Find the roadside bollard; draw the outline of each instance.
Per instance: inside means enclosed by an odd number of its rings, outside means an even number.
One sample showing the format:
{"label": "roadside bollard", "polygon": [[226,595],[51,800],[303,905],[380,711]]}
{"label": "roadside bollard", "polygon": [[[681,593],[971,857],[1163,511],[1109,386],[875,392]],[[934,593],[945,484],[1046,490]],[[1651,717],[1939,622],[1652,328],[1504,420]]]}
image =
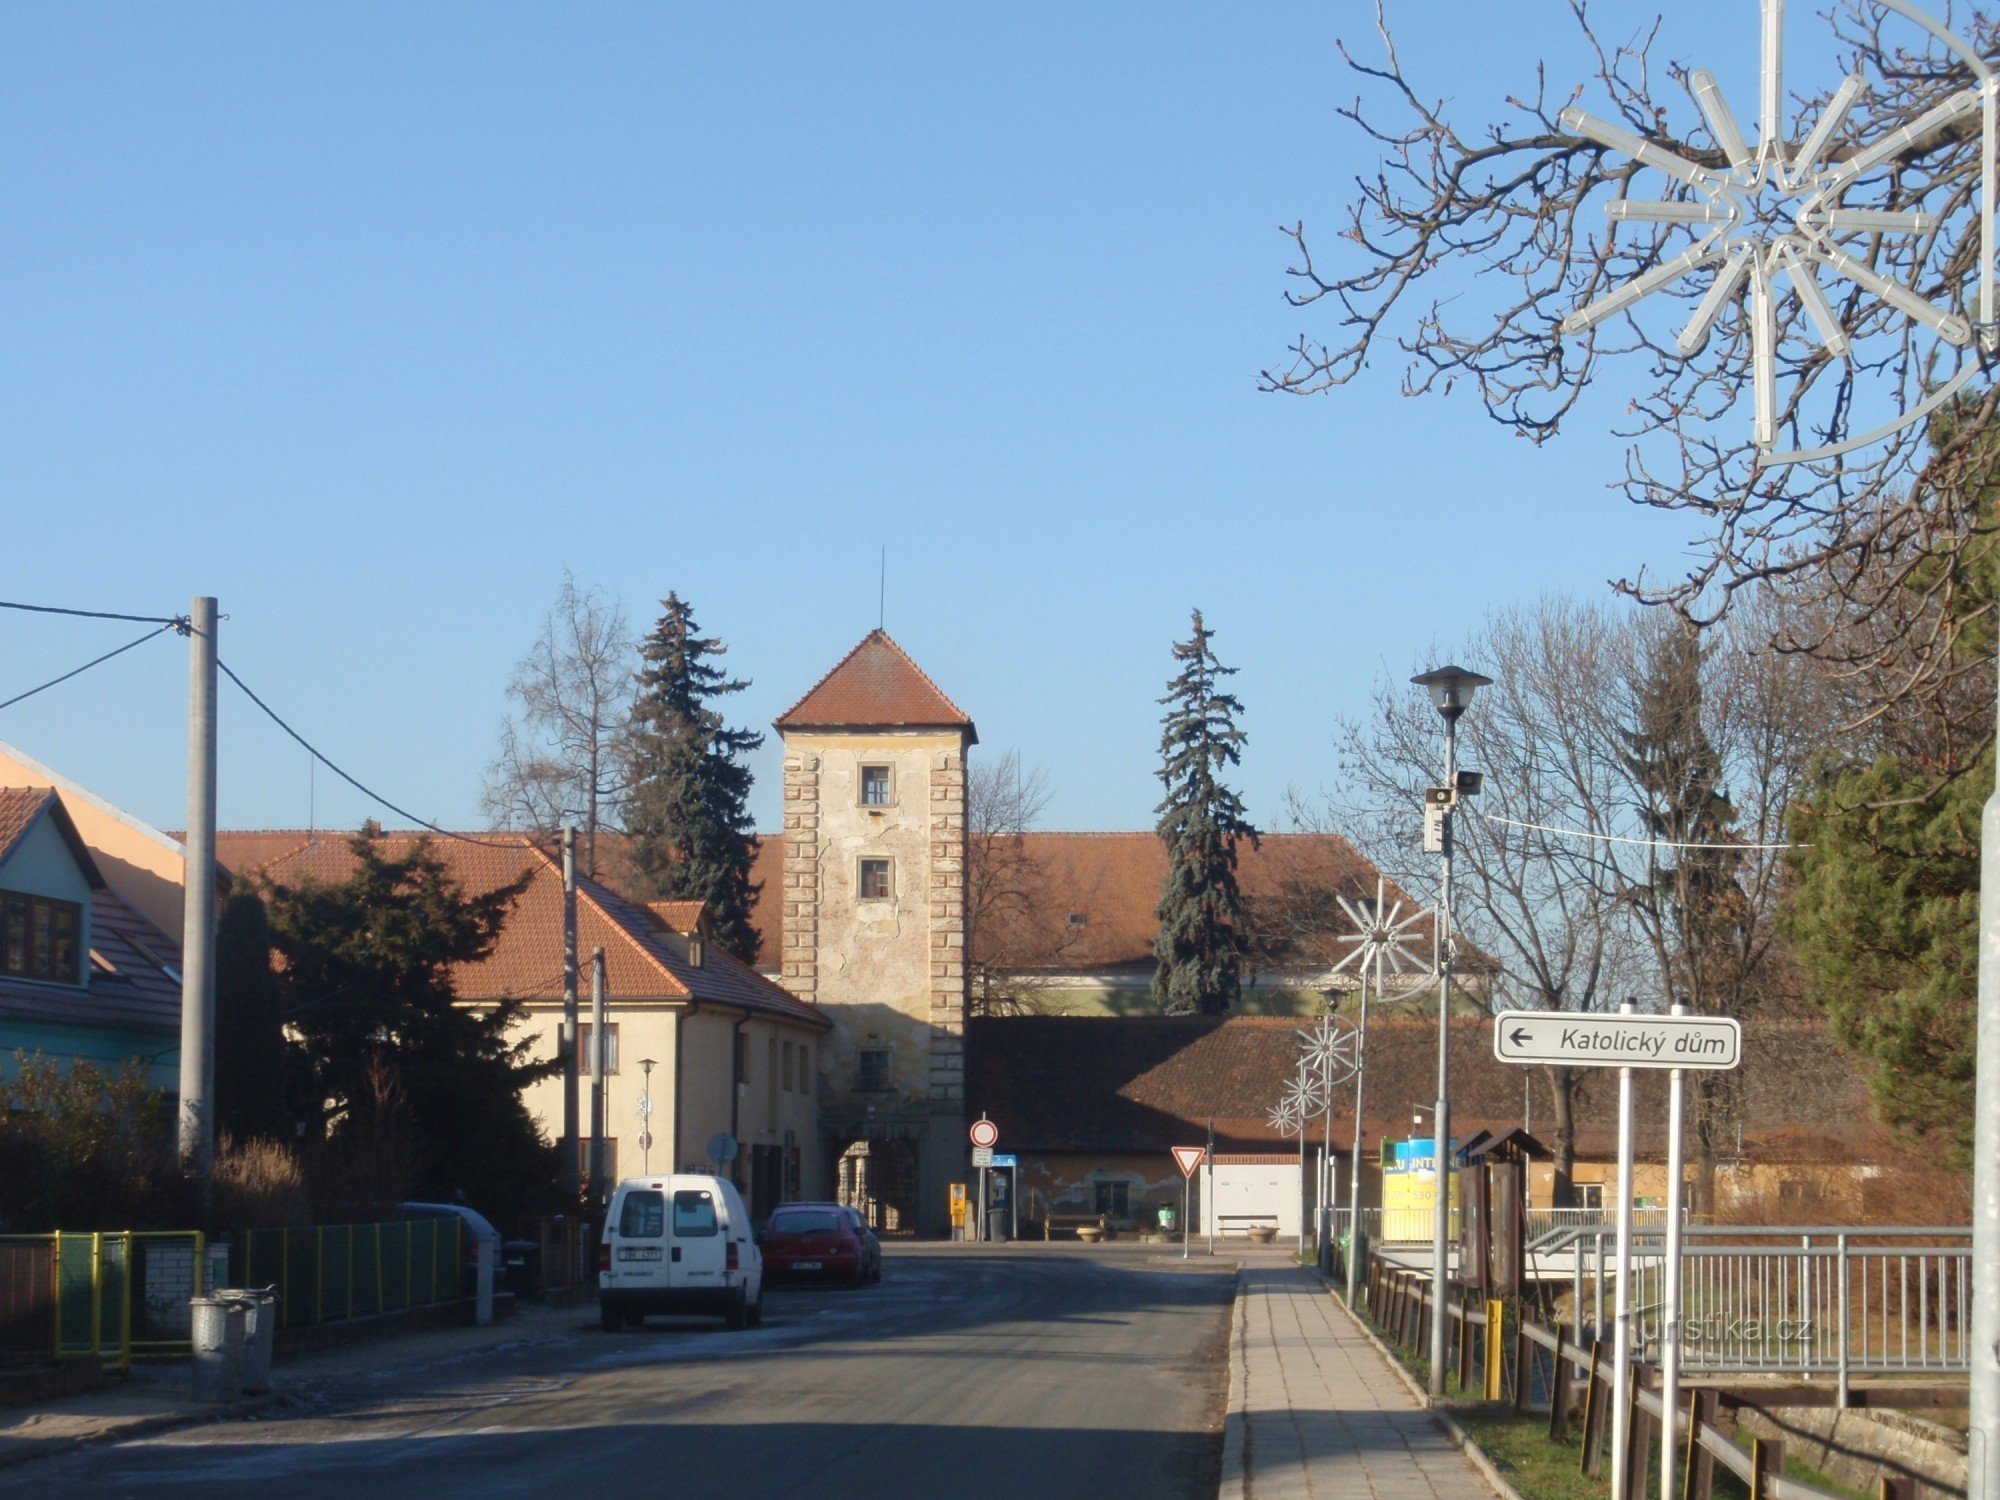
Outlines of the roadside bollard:
{"label": "roadside bollard", "polygon": [[196,1401],[225,1402],[240,1398],[243,1382],[244,1306],[238,1301],[220,1298],[194,1298],[190,1300],[192,1363],[191,1395]]}

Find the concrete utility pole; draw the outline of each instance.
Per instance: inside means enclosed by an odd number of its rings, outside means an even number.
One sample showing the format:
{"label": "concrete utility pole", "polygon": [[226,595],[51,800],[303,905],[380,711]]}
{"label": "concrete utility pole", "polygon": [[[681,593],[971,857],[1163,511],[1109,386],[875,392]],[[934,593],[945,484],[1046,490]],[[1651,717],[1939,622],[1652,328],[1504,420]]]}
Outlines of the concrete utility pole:
{"label": "concrete utility pole", "polygon": [[218,600],[209,596],[194,597],[189,617],[190,667],[188,799],[185,843],[181,1037],[179,1067],[178,1155],[183,1171],[196,1180],[205,1203],[210,1187],[214,1153],[215,849],[217,774],[216,692]]}
{"label": "concrete utility pole", "polygon": [[563,830],[563,1013],[560,1048],[563,1062],[562,1107],[562,1182],[573,1192],[580,1186],[578,1047],[578,973],[574,826]]}
{"label": "concrete utility pole", "polygon": [[604,1179],[605,1083],[606,1060],[609,1052],[606,1021],[605,966],[604,950],[600,945],[592,950],[592,1020],[590,1124],[591,1134],[589,1157],[590,1190],[600,1212],[609,1201]]}

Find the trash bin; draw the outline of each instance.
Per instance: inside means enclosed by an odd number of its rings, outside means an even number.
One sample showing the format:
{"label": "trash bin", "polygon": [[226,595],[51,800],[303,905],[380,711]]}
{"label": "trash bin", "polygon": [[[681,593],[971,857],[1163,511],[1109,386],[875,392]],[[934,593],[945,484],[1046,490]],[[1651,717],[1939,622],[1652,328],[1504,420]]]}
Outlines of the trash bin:
{"label": "trash bin", "polygon": [[245,1322],[245,1304],[230,1298],[191,1298],[192,1398],[199,1401],[222,1402],[238,1399],[242,1393]]}
{"label": "trash bin", "polygon": [[215,1299],[231,1302],[244,1310],[244,1332],[242,1348],[242,1389],[250,1394],[269,1391],[277,1322],[278,1296],[275,1287],[262,1289],[238,1289],[218,1290]]}
{"label": "trash bin", "polygon": [[504,1290],[521,1299],[529,1299],[537,1296],[541,1288],[541,1268],[542,1252],[540,1244],[532,1240],[518,1239],[505,1242],[503,1246],[504,1270],[502,1281]]}

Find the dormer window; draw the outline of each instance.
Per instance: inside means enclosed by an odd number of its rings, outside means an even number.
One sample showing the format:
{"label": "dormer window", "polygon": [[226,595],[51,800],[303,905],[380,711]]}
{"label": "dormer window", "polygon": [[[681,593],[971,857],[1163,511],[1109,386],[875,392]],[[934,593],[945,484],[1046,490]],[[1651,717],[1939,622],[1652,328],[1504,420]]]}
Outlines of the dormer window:
{"label": "dormer window", "polygon": [[82,984],[81,953],[82,913],[77,904],[6,891],[0,894],[0,972],[24,978],[68,985]]}
{"label": "dormer window", "polygon": [[689,935],[687,942],[687,958],[691,967],[702,968],[705,963],[705,942],[700,933]]}
{"label": "dormer window", "polygon": [[863,765],[860,773],[861,805],[871,807],[885,807],[890,805],[892,800],[891,768],[887,765]]}

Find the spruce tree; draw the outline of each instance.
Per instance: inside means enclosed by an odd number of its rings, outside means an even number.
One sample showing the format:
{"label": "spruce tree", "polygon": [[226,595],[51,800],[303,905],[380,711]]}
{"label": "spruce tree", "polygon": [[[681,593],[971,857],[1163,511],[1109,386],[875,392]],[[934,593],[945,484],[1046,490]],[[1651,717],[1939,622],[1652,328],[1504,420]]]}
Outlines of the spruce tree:
{"label": "spruce tree", "polygon": [[1198,609],[1192,615],[1192,636],[1171,648],[1180,668],[1161,701],[1164,706],[1160,777],[1166,788],[1156,828],[1167,850],[1168,868],[1156,914],[1159,922],[1153,996],[1167,1014],[1225,1014],[1239,995],[1242,961],[1250,949],[1250,936],[1237,879],[1238,841],[1259,839],[1237,794],[1220,780],[1223,767],[1238,764],[1245,735],[1235,722],[1243,706],[1219,684],[1236,670],[1221,665],[1210,648],[1211,636]]}
{"label": "spruce tree", "polygon": [[746,806],[754,777],[742,758],[763,744],[763,734],[728,727],[710,702],[748,687],[747,680],[732,679],[714,662],[728,650],[718,639],[702,637],[689,605],[670,592],[658,623],[641,645],[642,662],[630,733],[626,822],[633,875],[640,894],[655,899],[706,901],[716,940],[740,959],[753,961],[759,939],[750,917],[757,888],[750,879],[752,823]]}

